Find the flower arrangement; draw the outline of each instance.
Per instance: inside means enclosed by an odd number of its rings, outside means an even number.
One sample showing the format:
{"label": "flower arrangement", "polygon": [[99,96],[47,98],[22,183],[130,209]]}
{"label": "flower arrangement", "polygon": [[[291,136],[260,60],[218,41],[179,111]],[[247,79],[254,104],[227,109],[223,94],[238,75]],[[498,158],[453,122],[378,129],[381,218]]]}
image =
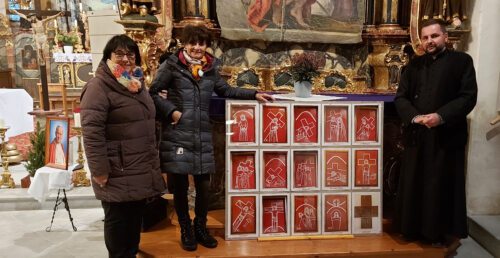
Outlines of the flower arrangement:
{"label": "flower arrangement", "polygon": [[321,73],[317,70],[324,66],[326,61],[323,55],[313,52],[305,52],[301,53],[297,53],[292,56],[291,60],[290,73],[292,77],[295,81],[307,81],[311,82],[312,79]]}
{"label": "flower arrangement", "polygon": [[57,34],[56,38],[59,43],[60,41],[63,45],[67,46],[71,46],[75,45],[78,41],[79,39],[78,35],[74,32],[73,31],[68,33]]}

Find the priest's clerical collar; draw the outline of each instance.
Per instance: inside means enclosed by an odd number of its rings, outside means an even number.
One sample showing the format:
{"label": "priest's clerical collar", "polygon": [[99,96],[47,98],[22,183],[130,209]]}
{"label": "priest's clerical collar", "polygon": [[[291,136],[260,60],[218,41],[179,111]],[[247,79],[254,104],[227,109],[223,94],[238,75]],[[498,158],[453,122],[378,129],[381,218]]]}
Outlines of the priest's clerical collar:
{"label": "priest's clerical collar", "polygon": [[445,46],[440,52],[434,55],[431,55],[432,59],[435,60],[444,54],[447,48]]}

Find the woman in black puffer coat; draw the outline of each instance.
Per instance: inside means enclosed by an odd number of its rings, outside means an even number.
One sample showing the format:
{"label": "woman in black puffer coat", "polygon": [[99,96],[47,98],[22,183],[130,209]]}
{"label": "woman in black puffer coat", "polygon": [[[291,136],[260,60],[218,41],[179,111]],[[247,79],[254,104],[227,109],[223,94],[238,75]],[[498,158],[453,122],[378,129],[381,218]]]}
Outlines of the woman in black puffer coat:
{"label": "woman in black puffer coat", "polygon": [[[162,139],[160,143],[160,156],[162,172],[170,173],[169,179],[174,187],[174,203],[181,228],[181,240],[183,248],[190,251],[196,250],[197,243],[210,248],[217,247],[217,240],[208,234],[206,227],[206,220],[208,209],[208,194],[210,174],[215,172],[209,110],[210,100],[213,92],[222,97],[245,99],[254,99],[265,101],[273,99],[270,95],[250,90],[234,88],[227,84],[219,74],[220,61],[205,51],[211,45],[211,34],[205,27],[197,26],[186,26],[183,31],[181,39],[185,46],[176,53],[171,55],[160,67],[150,89],[157,111],[157,116],[162,122]],[[193,175],[196,191],[194,229],[194,235],[191,227],[191,220],[189,216],[187,195],[188,185],[188,175]],[[159,93],[165,89],[168,93],[167,99],[162,98]]]}

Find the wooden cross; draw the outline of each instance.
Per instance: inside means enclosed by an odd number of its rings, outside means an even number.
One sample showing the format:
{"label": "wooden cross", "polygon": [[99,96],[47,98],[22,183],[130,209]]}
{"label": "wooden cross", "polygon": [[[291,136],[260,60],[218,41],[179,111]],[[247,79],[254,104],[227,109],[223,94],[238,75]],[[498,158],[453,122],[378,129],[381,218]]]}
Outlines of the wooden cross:
{"label": "wooden cross", "polygon": [[[40,0],[34,0],[34,10],[21,9],[15,10],[20,13],[24,14],[27,16],[34,13],[39,20],[43,19],[43,17],[47,16],[51,16],[61,12],[60,10],[42,10],[41,4]],[[68,33],[70,30],[69,23],[69,19],[68,17],[72,15],[69,11],[63,11],[66,21],[67,29]],[[67,10],[67,6],[66,5],[66,10]]]}
{"label": "wooden cross", "polygon": [[[40,96],[43,100],[43,106],[45,111],[48,111],[50,106],[49,105],[48,87],[46,66],[44,61],[39,65],[40,73],[40,77],[42,88],[42,96]],[[17,12],[26,15],[24,16],[28,16],[31,14],[35,14],[38,20],[42,20],[44,16],[52,16],[57,14],[62,11],[54,11],[42,10],[40,0],[34,0],[35,10],[16,10]],[[70,16],[70,12],[64,11],[63,13],[66,19],[67,31],[70,32],[68,16]],[[36,37],[35,33],[33,36]],[[67,4],[66,7],[67,10]]]}
{"label": "wooden cross", "polygon": [[378,217],[378,206],[372,206],[372,196],[370,195],[361,195],[361,205],[359,206],[355,206],[354,211],[354,217],[357,218],[361,218],[361,228],[364,229],[369,229],[373,228],[372,223],[372,218]]}

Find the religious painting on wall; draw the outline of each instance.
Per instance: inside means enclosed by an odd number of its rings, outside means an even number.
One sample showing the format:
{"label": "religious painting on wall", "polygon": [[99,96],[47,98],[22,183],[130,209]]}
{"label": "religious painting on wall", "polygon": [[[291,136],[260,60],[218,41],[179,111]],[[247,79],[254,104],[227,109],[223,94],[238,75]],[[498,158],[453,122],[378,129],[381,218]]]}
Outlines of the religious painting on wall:
{"label": "religious painting on wall", "polygon": [[350,233],[350,226],[351,222],[350,215],[350,193],[339,193],[341,192],[333,194],[327,193],[322,194],[323,215],[322,213],[322,230],[323,234],[345,234]]}
{"label": "religious painting on wall", "polygon": [[257,190],[258,174],[256,170],[257,166],[257,156],[255,150],[238,150],[240,151],[229,150],[228,155],[230,159],[228,166],[229,172],[229,180],[230,184],[229,191],[239,191],[237,192],[253,191]]}
{"label": "religious painting on wall", "polygon": [[278,191],[289,190],[289,151],[281,149],[274,149],[272,150],[262,150],[261,155],[261,167],[262,165],[261,174],[261,191]]}
{"label": "religious painting on wall", "polygon": [[319,157],[318,150],[293,150],[292,161],[293,176],[292,177],[292,190],[298,190],[302,191],[311,190],[319,190],[319,181],[320,177],[318,173],[319,169],[319,165],[318,163]]}
{"label": "religious painting on wall", "polygon": [[350,178],[350,149],[323,149],[322,163],[323,167],[322,172],[322,185],[323,189],[345,189],[349,188]]}
{"label": "religious painting on wall", "polygon": [[289,104],[281,104],[267,103],[264,105],[262,105],[262,113],[261,118],[262,122],[261,145],[272,145],[281,146],[289,144],[289,128],[288,124],[289,118]]}
{"label": "religious painting on wall", "polygon": [[258,112],[258,108],[255,103],[233,102],[227,105],[228,110],[229,111],[225,113],[228,114],[226,119],[230,125],[230,131],[228,139],[228,145],[257,145],[257,136],[258,120],[257,116]]}
{"label": "religious painting on wall", "polygon": [[365,0],[339,0],[275,1],[250,0],[246,1],[217,0],[217,16],[222,32],[222,37],[232,40],[244,40],[255,39],[269,41],[308,42],[335,43],[357,43],[362,41],[361,35],[365,12]]}
{"label": "religious painting on wall", "polygon": [[319,144],[319,124],[318,120],[319,114],[319,105],[297,105],[293,104],[293,137],[292,144],[304,145]]}
{"label": "religious painting on wall", "polygon": [[380,149],[376,148],[371,148],[369,149],[353,149],[354,154],[353,155],[354,179],[353,188],[380,188],[380,162],[379,157]]}
{"label": "religious painting on wall", "polygon": [[319,214],[320,206],[320,200],[318,194],[309,194],[297,193],[292,195],[292,202],[293,200],[292,209],[293,209],[292,213],[293,229],[292,234],[299,235],[316,234],[320,233],[320,212]]}
{"label": "religious painting on wall", "polygon": [[382,233],[382,224],[381,193],[379,192],[353,192],[352,195],[352,234],[367,234]]}
{"label": "religious painting on wall", "polygon": [[335,104],[324,104],[323,107],[323,128],[322,145],[348,145],[350,142],[350,129],[349,122],[350,124],[349,116],[350,112],[349,105],[341,104],[343,105]]}
{"label": "religious painting on wall", "polygon": [[15,35],[14,43],[14,47],[16,63],[16,73],[19,78],[38,78],[40,73],[38,67],[39,66],[36,47],[32,32],[22,32]]}
{"label": "religious painting on wall", "polygon": [[68,168],[68,159],[69,137],[69,118],[59,117],[47,117],[46,127],[45,154],[45,166],[57,168],[65,170]]}
{"label": "religious painting on wall", "polygon": [[279,194],[281,195],[261,195],[261,228],[260,232],[262,236],[280,236],[289,235],[290,233],[288,218],[289,218],[289,206],[288,202],[289,198],[288,195]]}
{"label": "religious painting on wall", "polygon": [[354,104],[353,107],[354,112],[353,125],[353,144],[373,145],[380,144],[381,137],[380,128],[381,124],[380,120],[381,114],[381,106],[377,104],[373,105],[358,104]]}
{"label": "religious painting on wall", "polygon": [[257,237],[258,231],[258,224],[257,217],[259,210],[257,195],[245,194],[246,195],[229,195],[227,198],[227,206],[226,206],[229,210],[226,217],[226,239],[249,238],[253,238]]}

